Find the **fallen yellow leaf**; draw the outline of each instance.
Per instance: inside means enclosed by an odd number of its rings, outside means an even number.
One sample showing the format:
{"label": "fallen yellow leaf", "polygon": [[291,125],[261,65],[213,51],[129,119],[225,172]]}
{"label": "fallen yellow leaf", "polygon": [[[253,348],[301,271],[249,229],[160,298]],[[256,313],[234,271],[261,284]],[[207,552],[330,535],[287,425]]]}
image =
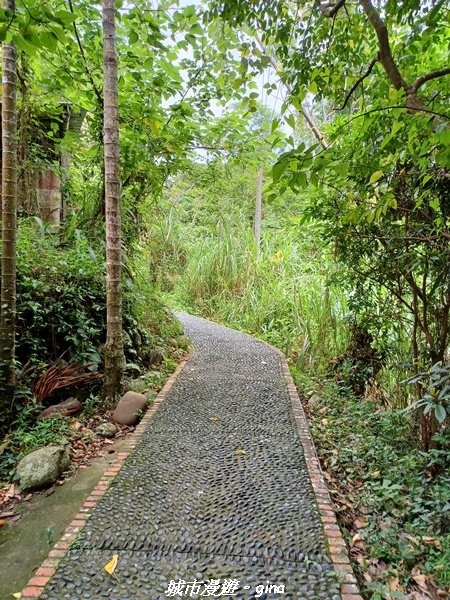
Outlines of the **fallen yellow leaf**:
{"label": "fallen yellow leaf", "polygon": [[367,519],[366,521],[365,517],[357,517],[355,521],[355,525],[358,529],[365,528],[368,524]]}
{"label": "fallen yellow leaf", "polygon": [[13,593],[12,595],[13,597],[18,599],[22,598],[22,593],[20,592],[16,592],[18,593]]}
{"label": "fallen yellow leaf", "polygon": [[246,455],[246,451],[241,449],[239,449],[235,451],[235,455],[239,456],[243,456]]}
{"label": "fallen yellow leaf", "polygon": [[215,422],[219,421],[218,420],[218,417],[216,416],[211,416],[210,419],[210,421]]}
{"label": "fallen yellow leaf", "polygon": [[390,577],[388,580],[388,587],[390,591],[395,592],[403,592],[403,588],[400,584],[399,579],[398,577]]}
{"label": "fallen yellow leaf", "polygon": [[431,537],[424,536],[426,537],[422,537],[423,542],[426,544],[431,544],[435,546],[436,548],[441,549],[441,541],[435,538]]}
{"label": "fallen yellow leaf", "polygon": [[104,566],[104,569],[108,574],[113,575],[117,566],[118,560],[118,555],[114,554],[112,559]]}

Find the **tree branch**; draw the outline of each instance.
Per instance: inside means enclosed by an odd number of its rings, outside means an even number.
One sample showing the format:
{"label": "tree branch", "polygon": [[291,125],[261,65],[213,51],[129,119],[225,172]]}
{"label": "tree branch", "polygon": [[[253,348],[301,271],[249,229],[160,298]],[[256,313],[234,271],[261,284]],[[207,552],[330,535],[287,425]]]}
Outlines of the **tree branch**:
{"label": "tree branch", "polygon": [[190,150],[197,150],[218,151],[225,151],[228,149],[222,146],[212,146],[202,145],[198,145],[196,146],[188,146],[187,149]]}
{"label": "tree branch", "polygon": [[[343,127],[347,125],[354,120],[376,112],[390,110],[398,108],[405,109],[407,110],[411,108],[407,105],[392,105],[394,106],[381,107],[375,108],[356,115],[347,120],[339,129],[338,132]],[[442,117],[447,120],[450,120],[450,116],[443,113],[438,112],[430,110],[423,108],[417,108],[416,110],[427,114],[431,114],[440,117]]]}
{"label": "tree branch", "polygon": [[[329,144],[313,118],[307,107],[301,102],[301,111],[309,128],[321,145],[323,149],[329,149]],[[262,51],[269,59],[276,73],[278,73],[281,69],[280,65],[274,56],[272,56],[258,36],[256,36],[256,40]],[[290,95],[293,95],[293,87],[280,76],[281,81]]]}
{"label": "tree branch", "polygon": [[389,40],[388,31],[386,25],[370,0],[360,0],[361,5],[370,22],[374,28],[378,39],[379,49],[379,59],[392,83],[397,90],[403,89],[407,90],[407,85],[400,72],[393,58]]}
{"label": "tree branch", "polygon": [[369,76],[379,58],[378,53],[372,60],[364,74],[360,76],[360,78],[356,81],[347,94],[343,103],[342,107],[337,110],[342,111],[346,106],[350,98],[359,85],[361,84],[363,80]]}
{"label": "tree branch", "polygon": [[[95,95],[97,98],[100,108],[103,108],[103,97],[101,93],[96,84],[92,74],[89,68],[86,56],[79,35],[77,27],[75,22],[73,22],[73,27],[79,49],[83,60],[84,68],[85,72],[89,79],[93,88]],[[74,15],[72,0],[68,0],[70,10]]]}
{"label": "tree branch", "polygon": [[410,87],[409,92],[415,94],[422,85],[428,81],[433,79],[442,77],[450,74],[450,67],[439,69],[420,76],[416,79]]}
{"label": "tree branch", "polygon": [[323,3],[319,0],[316,0],[315,3],[318,8],[323,15],[328,18],[332,18],[335,14],[336,15],[340,8],[344,6],[346,0],[339,0],[333,4],[334,3]]}

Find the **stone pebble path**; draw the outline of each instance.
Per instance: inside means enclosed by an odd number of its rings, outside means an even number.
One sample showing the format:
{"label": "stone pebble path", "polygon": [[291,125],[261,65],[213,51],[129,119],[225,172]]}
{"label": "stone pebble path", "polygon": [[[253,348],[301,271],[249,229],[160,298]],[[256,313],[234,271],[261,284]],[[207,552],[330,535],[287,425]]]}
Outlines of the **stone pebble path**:
{"label": "stone pebble path", "polygon": [[[192,341],[194,350],[163,403],[154,415],[128,458],[65,555],[40,597],[46,600],[99,600],[103,598],[122,600],[213,597],[242,599],[263,598],[340,600],[340,585],[331,561],[316,499],[292,412],[291,403],[277,351],[251,337],[191,316],[178,314],[186,333]],[[119,555],[115,576],[108,575],[103,568],[115,554]],[[174,584],[183,580],[188,583],[205,582],[199,587],[180,587],[180,593],[173,594]],[[215,594],[208,594],[206,584],[217,579]]]}

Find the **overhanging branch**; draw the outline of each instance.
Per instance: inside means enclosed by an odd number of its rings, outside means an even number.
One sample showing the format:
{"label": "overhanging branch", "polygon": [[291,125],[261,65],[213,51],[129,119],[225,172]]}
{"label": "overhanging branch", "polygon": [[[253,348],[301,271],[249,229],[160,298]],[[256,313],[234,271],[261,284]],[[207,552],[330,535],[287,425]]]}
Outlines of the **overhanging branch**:
{"label": "overhanging branch", "polygon": [[429,72],[418,77],[410,87],[410,93],[417,93],[418,89],[428,81],[445,76],[450,74],[450,67],[446,67],[448,68],[444,68]]}
{"label": "overhanging branch", "polygon": [[376,32],[379,48],[379,59],[392,83],[397,90],[403,89],[407,90],[407,86],[393,58],[389,40],[389,34],[385,23],[370,0],[360,0],[360,3],[365,13]]}
{"label": "overhanging branch", "polygon": [[340,8],[344,6],[346,0],[339,0],[334,3],[323,3],[319,0],[316,0],[315,3],[318,8],[323,15],[328,18],[331,18],[336,15]]}
{"label": "overhanging branch", "polygon": [[368,77],[372,71],[376,63],[379,59],[378,55],[373,58],[368,67],[366,71],[358,79],[351,88],[347,94],[345,98],[344,102],[342,106],[339,110],[343,110],[346,106],[350,98],[354,92],[364,79]]}
{"label": "overhanging branch", "polygon": [[[301,102],[301,112],[309,128],[321,145],[323,149],[329,148],[329,144],[313,118],[307,107]],[[269,59],[274,69],[277,73],[281,70],[280,65],[274,56],[269,53],[266,47],[260,39],[256,35],[256,40],[262,51]],[[280,77],[282,83],[291,96],[293,93],[293,89],[291,85]]]}
{"label": "overhanging branch", "polygon": [[[73,27],[77,42],[83,62],[85,72],[92,86],[100,108],[103,108],[103,96],[97,86],[88,64],[88,62],[82,44],[77,27],[75,20],[73,23]],[[72,0],[68,0],[70,11],[75,15]]]}

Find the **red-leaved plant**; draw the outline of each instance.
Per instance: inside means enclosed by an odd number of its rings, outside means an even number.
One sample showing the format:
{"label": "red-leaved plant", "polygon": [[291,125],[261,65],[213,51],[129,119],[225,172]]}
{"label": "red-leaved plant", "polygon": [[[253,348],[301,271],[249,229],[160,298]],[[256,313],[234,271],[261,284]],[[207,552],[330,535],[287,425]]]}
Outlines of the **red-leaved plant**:
{"label": "red-leaved plant", "polygon": [[32,393],[38,404],[42,403],[44,399],[57,390],[67,387],[76,385],[78,386],[96,382],[103,378],[103,373],[91,371],[86,371],[92,366],[96,364],[95,362],[84,364],[86,365],[70,364],[62,364],[62,356],[60,356],[47,370],[42,376],[33,383],[32,388]]}

